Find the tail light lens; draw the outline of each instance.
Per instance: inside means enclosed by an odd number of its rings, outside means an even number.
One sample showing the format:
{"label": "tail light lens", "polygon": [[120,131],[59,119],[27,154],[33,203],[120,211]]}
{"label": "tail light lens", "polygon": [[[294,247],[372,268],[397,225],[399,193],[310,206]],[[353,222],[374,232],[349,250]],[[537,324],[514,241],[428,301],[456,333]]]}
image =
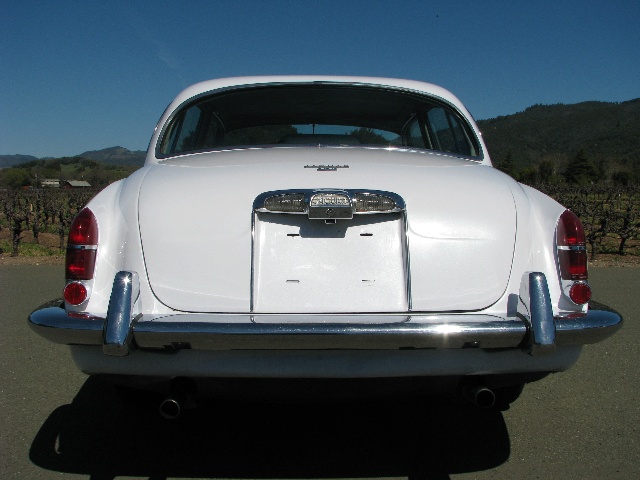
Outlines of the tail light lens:
{"label": "tail light lens", "polygon": [[569,294],[570,299],[576,304],[580,305],[585,304],[590,301],[591,295],[591,288],[587,283],[583,282],[577,282],[570,287]]}
{"label": "tail light lens", "polygon": [[85,301],[88,297],[88,292],[86,287],[82,283],[78,282],[70,282],[65,288],[63,294],[64,300],[68,303],[75,306],[79,305]]}
{"label": "tail light lens", "polygon": [[66,278],[70,280],[88,280],[92,279],[94,275],[95,261],[98,242],[98,229],[96,220],[94,214],[86,207],[75,217],[70,230],[68,241],[66,260]]}
{"label": "tail light lens", "polygon": [[586,280],[588,277],[586,244],[584,232],[582,225],[578,217],[574,213],[566,209],[559,219],[556,231],[556,236],[560,271],[562,280]]}

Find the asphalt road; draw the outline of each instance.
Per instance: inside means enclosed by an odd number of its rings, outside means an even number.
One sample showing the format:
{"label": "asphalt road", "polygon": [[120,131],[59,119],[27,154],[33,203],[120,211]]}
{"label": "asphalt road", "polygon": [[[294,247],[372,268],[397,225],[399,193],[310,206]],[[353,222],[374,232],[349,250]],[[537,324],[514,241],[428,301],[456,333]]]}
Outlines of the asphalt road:
{"label": "asphalt road", "polygon": [[508,411],[482,411],[437,400],[411,399],[315,403],[250,403],[221,401],[209,404],[176,422],[161,421],[153,408],[138,414],[124,408],[109,385],[76,371],[66,347],[50,344],[29,330],[25,319],[31,310],[60,294],[62,271],[61,266],[0,266],[0,479],[11,479],[220,478],[291,478],[534,479],[640,479],[640,399],[637,369],[640,340],[640,317],[637,312],[640,289],[640,268],[602,268],[590,270],[595,299],[620,311],[627,321],[621,332],[601,344],[586,347],[580,360],[572,369],[527,386],[521,398]]}

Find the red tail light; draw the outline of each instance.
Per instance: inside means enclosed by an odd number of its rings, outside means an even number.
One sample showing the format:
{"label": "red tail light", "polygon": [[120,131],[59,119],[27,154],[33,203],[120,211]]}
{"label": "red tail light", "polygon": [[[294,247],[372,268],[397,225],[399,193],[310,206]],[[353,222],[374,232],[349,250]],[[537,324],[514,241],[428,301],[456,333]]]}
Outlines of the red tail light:
{"label": "red tail light", "polygon": [[96,220],[94,215],[88,208],[84,208],[76,217],[73,222],[69,233],[66,260],[66,278],[73,280],[89,280],[93,278],[94,273],[96,253],[98,241],[98,229]]}
{"label": "red tail light", "polygon": [[65,288],[63,294],[64,300],[68,303],[75,306],[79,305],[85,301],[88,297],[88,292],[86,288],[82,283],[78,282],[70,282]]}
{"label": "red tail light", "polygon": [[558,223],[556,233],[559,263],[560,267],[561,278],[565,280],[584,280],[588,278],[586,244],[584,232],[582,225],[578,217],[571,210],[566,210],[561,216]]}
{"label": "red tail light", "polygon": [[574,303],[579,305],[586,304],[590,300],[592,292],[590,286],[586,283],[582,282],[578,282],[573,284],[570,288],[569,293],[569,297]]}

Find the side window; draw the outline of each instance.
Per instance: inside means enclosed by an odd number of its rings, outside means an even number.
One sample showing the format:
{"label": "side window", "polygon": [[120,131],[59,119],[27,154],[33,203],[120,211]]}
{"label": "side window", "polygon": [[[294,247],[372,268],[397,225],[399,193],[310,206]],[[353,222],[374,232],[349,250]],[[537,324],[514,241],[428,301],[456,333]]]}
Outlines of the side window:
{"label": "side window", "polygon": [[188,108],[176,117],[172,122],[162,142],[161,149],[161,153],[166,154],[194,151],[215,146],[219,133],[219,123],[215,115],[209,113],[200,105],[195,105]]}
{"label": "side window", "polygon": [[477,155],[477,150],[473,146],[468,137],[463,126],[455,115],[441,107],[434,107],[427,112],[427,121],[434,145],[432,146],[437,150],[471,156]]}
{"label": "side window", "polygon": [[418,119],[414,119],[406,130],[407,134],[407,142],[408,146],[420,148],[425,148],[425,144],[424,140]]}
{"label": "side window", "polygon": [[180,130],[176,144],[176,151],[187,151],[194,150],[196,146],[196,137],[197,129],[202,113],[200,109],[196,107],[187,110],[182,121]]}

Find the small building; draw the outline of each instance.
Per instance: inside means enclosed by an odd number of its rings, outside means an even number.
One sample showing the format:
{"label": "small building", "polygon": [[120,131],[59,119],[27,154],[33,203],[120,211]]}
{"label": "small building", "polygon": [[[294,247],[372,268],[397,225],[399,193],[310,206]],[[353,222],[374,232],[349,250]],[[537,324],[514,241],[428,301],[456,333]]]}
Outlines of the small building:
{"label": "small building", "polygon": [[91,186],[87,181],[69,180],[65,180],[62,184],[62,188],[65,189],[86,188],[91,188]]}
{"label": "small building", "polygon": [[39,183],[42,188],[59,188],[60,186],[60,180],[58,179],[42,179]]}

